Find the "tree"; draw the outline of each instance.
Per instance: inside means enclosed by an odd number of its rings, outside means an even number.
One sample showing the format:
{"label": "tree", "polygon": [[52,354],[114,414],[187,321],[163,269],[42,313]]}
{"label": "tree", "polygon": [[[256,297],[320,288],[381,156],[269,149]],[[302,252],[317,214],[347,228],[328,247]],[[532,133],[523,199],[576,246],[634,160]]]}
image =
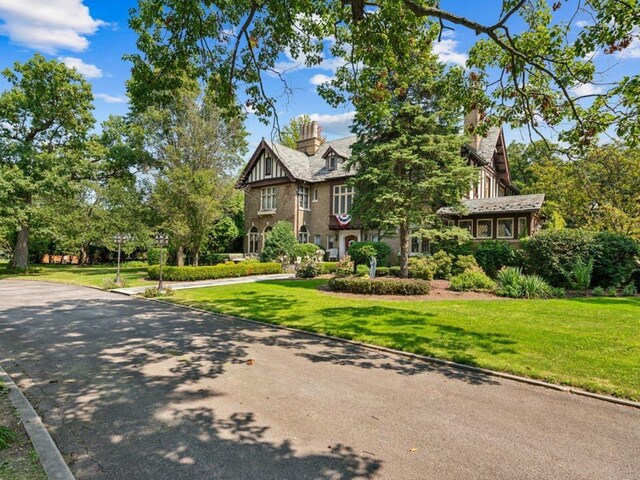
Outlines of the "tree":
{"label": "tree", "polygon": [[273,226],[272,230],[266,235],[263,248],[261,254],[261,260],[266,262],[271,261],[279,261],[284,258],[291,260],[294,255],[296,245],[299,245],[291,223],[283,221],[278,221]]}
{"label": "tree", "polygon": [[512,184],[522,192],[533,193],[539,193],[531,191],[531,187],[536,181],[534,176],[532,167],[540,163],[551,164],[557,164],[561,163],[561,159],[556,153],[557,149],[555,145],[549,145],[542,141],[538,141],[526,144],[519,142],[513,142],[508,145],[508,149],[509,168]]}
{"label": "tree", "polygon": [[11,220],[11,226],[18,231],[13,254],[13,267],[27,270],[30,231],[34,210],[53,196],[67,191],[77,180],[85,175],[88,165],[82,151],[87,134],[94,124],[91,87],[80,74],[55,60],[48,61],[42,56],[37,54],[25,63],[15,63],[13,70],[7,69],[2,73],[11,88],[0,94],[0,166],[5,190],[0,208],[0,217]]}
{"label": "tree", "polygon": [[[135,107],[142,108],[179,87],[181,81],[170,72],[181,71],[214,85],[225,107],[233,106],[238,96],[246,96],[246,103],[264,120],[278,117],[274,99],[291,91],[286,82],[286,68],[281,67],[281,55],[286,54],[307,66],[320,65],[325,59],[325,49],[345,61],[334,77],[359,69],[358,56],[364,51],[376,51],[380,46],[372,39],[384,32],[398,31],[411,38],[415,32],[402,29],[410,19],[420,26],[436,25],[440,35],[454,29],[467,29],[477,34],[478,40],[469,53],[468,65],[474,87],[467,99],[467,107],[476,106],[485,111],[484,126],[508,122],[515,126],[528,125],[531,133],[544,136],[544,127],[560,128],[570,125],[559,139],[579,149],[596,142],[598,135],[612,130],[630,145],[638,143],[640,136],[640,75],[629,75],[612,84],[597,83],[603,72],[597,72],[592,61],[593,54],[620,55],[637,40],[640,11],[636,1],[598,0],[551,2],[544,0],[503,0],[495,18],[486,24],[466,15],[467,2],[453,2],[450,9],[442,9],[438,0],[348,0],[340,2],[303,2],[295,0],[239,0],[229,3],[194,0],[140,0],[130,19],[130,26],[138,35],[138,53],[126,57],[133,62],[133,78],[128,87]],[[280,90],[273,90],[273,83],[262,81],[265,74],[279,76],[284,82]],[[319,87],[320,94],[332,101],[331,81]],[[595,91],[581,95],[576,87],[595,84]],[[576,30],[575,19],[590,21],[586,27]],[[383,64],[386,58],[381,54],[378,59]]]}
{"label": "tree", "polygon": [[609,231],[640,238],[640,150],[612,144],[590,150],[582,157],[573,161],[555,162],[547,161],[531,165],[532,174],[535,180],[528,189],[546,194],[547,201],[553,204],[557,212],[564,220],[568,226],[588,229]]}
{"label": "tree", "polygon": [[244,193],[241,191],[235,191],[231,196],[228,202],[223,208],[224,212],[224,216],[214,223],[208,232],[203,246],[203,250],[210,253],[216,253],[242,251],[242,239],[244,227]]}
{"label": "tree", "polygon": [[[291,119],[288,125],[284,126],[279,133],[279,139],[280,143],[290,148],[295,149],[297,148],[297,143],[300,138],[301,128],[303,125],[311,123],[311,119],[310,116],[305,114]],[[326,138],[321,135],[320,138],[321,143],[326,143]]]}
{"label": "tree", "polygon": [[192,84],[189,88],[182,89],[171,105],[164,108],[150,108],[142,117],[148,132],[148,147],[161,165],[155,175],[155,185],[152,195],[152,203],[160,216],[160,226],[169,233],[177,252],[177,265],[183,265],[185,251],[190,253],[193,265],[198,265],[199,254],[207,233],[214,223],[224,215],[224,207],[233,194],[233,170],[242,162],[242,156],[246,151],[246,132],[239,118],[225,119],[210,93],[201,94]]}
{"label": "tree", "polygon": [[[352,155],[347,165],[357,170],[351,182],[355,189],[353,215],[361,220],[366,228],[392,230],[398,228],[400,243],[400,276],[406,278],[408,274],[408,262],[412,228],[423,226],[435,217],[436,210],[443,205],[459,205],[477,173],[460,154],[466,139],[460,132],[463,108],[456,100],[455,94],[463,83],[461,70],[455,69],[447,71],[430,48],[434,35],[433,29],[421,28],[410,17],[402,30],[371,39],[378,47],[375,53],[365,54],[360,58],[363,66],[357,77],[342,77],[343,90],[347,92],[356,81],[357,85],[350,99],[357,108],[352,129],[359,137],[352,149]],[[402,36],[406,30],[414,31],[414,36],[407,39]],[[381,54],[385,56],[384,64],[376,58]]]}

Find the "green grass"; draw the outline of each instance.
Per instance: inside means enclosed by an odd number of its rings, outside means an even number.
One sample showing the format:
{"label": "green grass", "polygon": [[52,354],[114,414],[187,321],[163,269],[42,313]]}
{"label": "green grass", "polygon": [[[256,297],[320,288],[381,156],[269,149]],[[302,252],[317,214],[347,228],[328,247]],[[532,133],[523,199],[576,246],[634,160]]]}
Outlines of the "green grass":
{"label": "green grass", "polygon": [[[104,280],[113,280],[116,272],[116,267],[106,266],[50,265],[32,265],[34,271],[27,274],[20,274],[3,272],[0,264],[0,279],[8,278],[26,280],[37,280],[97,287],[103,287]],[[147,268],[135,267],[133,268],[121,268],[121,276],[125,279],[127,286],[131,287],[157,284],[157,281],[144,280],[147,274]]]}
{"label": "green grass", "polygon": [[227,314],[365,342],[482,367],[579,387],[592,391],[636,400],[640,397],[640,298],[591,298],[551,300],[471,301],[365,300],[329,295],[316,289],[324,280],[275,281],[176,291],[170,301]]}

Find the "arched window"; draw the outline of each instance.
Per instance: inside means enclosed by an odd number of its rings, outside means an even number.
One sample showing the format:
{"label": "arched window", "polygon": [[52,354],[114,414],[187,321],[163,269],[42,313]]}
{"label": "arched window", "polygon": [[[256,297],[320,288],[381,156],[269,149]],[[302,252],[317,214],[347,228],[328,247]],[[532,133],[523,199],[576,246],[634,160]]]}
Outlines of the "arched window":
{"label": "arched window", "polygon": [[258,253],[258,241],[259,237],[258,230],[254,225],[249,231],[248,236],[248,253],[254,253],[252,254]]}
{"label": "arched window", "polygon": [[298,236],[298,241],[301,243],[308,243],[309,241],[309,231],[307,226],[303,225],[300,229]]}
{"label": "arched window", "polygon": [[272,226],[266,226],[263,231],[263,235],[265,236],[272,231]]}

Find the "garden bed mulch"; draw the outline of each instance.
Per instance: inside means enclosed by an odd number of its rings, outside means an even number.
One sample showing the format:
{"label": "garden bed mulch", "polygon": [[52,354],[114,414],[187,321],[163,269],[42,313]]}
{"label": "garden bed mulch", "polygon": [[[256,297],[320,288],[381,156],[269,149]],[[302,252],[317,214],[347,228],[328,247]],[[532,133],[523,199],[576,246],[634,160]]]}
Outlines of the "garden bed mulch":
{"label": "garden bed mulch", "polygon": [[450,300],[511,300],[504,297],[500,297],[491,293],[468,291],[470,292],[456,292],[448,289],[451,282],[445,280],[434,280],[430,282],[431,284],[431,289],[428,295],[375,295],[355,294],[330,291],[326,285],[321,286],[317,289],[328,295],[333,295],[348,298],[368,299],[371,300],[375,299],[392,300],[423,300],[427,301]]}

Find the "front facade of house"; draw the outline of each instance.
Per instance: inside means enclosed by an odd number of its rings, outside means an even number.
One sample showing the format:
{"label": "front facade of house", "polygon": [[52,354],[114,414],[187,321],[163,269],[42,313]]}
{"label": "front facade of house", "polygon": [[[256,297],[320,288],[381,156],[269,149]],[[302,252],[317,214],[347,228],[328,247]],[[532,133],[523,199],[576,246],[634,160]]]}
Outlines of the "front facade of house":
{"label": "front facade of house", "polygon": [[[386,241],[394,251],[399,251],[398,235],[381,237],[381,232],[362,229],[360,224],[349,216],[354,193],[346,182],[355,172],[345,170],[344,164],[351,154],[351,146],[356,140],[355,136],[329,141],[322,145],[316,121],[303,127],[296,150],[276,143],[262,140],[238,179],[237,186],[245,191],[244,217],[245,221],[244,252],[251,255],[258,255],[263,247],[265,236],[277,221],[286,221],[292,224],[300,241],[317,244],[328,252],[330,259],[339,259],[346,254],[350,243],[357,241]],[[518,195],[510,182],[508,163],[502,130],[494,129],[485,137],[475,139],[466,151],[470,162],[479,168],[479,181],[470,188],[464,214],[460,215],[451,209],[442,209],[438,212],[450,223],[470,230],[475,239],[481,240],[493,238],[517,241],[520,236],[532,234],[538,227],[540,208],[544,197],[540,195]],[[411,254],[427,253],[429,244],[419,238],[412,238]]]}

